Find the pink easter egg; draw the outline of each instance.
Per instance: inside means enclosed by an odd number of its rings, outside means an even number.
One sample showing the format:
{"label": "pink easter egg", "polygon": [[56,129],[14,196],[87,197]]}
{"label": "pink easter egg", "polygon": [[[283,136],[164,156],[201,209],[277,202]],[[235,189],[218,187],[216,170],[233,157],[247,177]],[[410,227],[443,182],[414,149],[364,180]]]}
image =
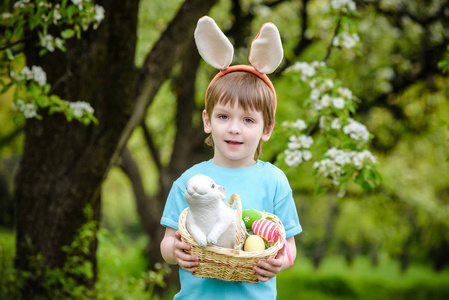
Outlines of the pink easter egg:
{"label": "pink easter egg", "polygon": [[262,219],[260,219],[255,221],[252,225],[252,229],[255,234],[260,236],[269,242],[271,242],[276,241],[280,234],[276,224],[273,222],[268,220]]}

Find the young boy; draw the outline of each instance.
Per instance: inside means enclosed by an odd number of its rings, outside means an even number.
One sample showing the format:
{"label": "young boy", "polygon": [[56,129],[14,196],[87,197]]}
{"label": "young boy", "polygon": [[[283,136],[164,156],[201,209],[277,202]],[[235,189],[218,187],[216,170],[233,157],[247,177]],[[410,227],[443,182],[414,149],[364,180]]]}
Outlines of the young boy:
{"label": "young boy", "polygon": [[198,258],[183,252],[191,247],[187,244],[181,241],[177,228],[179,215],[188,206],[184,198],[187,180],[194,175],[201,174],[209,176],[218,184],[225,188],[227,195],[238,194],[242,201],[242,209],[254,209],[275,214],[283,222],[293,261],[296,256],[296,248],[294,236],[302,231],[298,218],[291,188],[285,175],[281,170],[269,163],[257,160],[261,150],[261,142],[269,139],[272,133],[275,121],[276,97],[274,89],[268,79],[256,71],[251,71],[242,66],[235,66],[212,81],[206,93],[206,107],[203,113],[204,132],[211,134],[205,142],[214,147],[214,154],[212,159],[193,166],[174,182],[166,203],[161,223],[166,229],[165,235],[161,243],[161,253],[166,262],[179,265],[181,289],[174,299],[276,299],[276,274],[289,267],[287,257],[282,249],[276,257],[265,262],[261,260],[254,269],[261,283],[243,283],[196,277],[191,274],[197,269]]}

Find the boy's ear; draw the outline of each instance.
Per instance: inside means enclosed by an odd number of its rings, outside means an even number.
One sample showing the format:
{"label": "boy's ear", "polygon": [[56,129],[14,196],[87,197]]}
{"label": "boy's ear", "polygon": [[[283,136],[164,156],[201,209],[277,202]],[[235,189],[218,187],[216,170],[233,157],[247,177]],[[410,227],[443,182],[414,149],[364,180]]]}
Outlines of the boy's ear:
{"label": "boy's ear", "polygon": [[265,129],[264,129],[261,140],[265,142],[269,140],[272,134],[274,127],[274,122],[272,125]]}
{"label": "boy's ear", "polygon": [[206,111],[207,110],[203,110],[203,112],[202,116],[204,129],[205,133],[211,133],[211,125],[209,117]]}

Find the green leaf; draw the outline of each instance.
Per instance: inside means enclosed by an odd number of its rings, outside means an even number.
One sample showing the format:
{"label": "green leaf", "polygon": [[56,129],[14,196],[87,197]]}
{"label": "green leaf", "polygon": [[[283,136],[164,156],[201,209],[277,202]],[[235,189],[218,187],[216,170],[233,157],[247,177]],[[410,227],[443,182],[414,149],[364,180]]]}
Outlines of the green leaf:
{"label": "green leaf", "polygon": [[75,31],[72,29],[67,29],[61,32],[61,37],[65,38],[63,39],[68,39],[72,38],[75,34]]}
{"label": "green leaf", "polygon": [[74,5],[70,5],[67,9],[66,11],[67,15],[68,20],[69,19],[72,19],[73,15],[77,12],[78,8]]}
{"label": "green leaf", "polygon": [[38,105],[38,106],[43,107],[47,107],[50,103],[50,102],[47,96],[41,96],[37,97],[36,101]]}
{"label": "green leaf", "polygon": [[4,36],[6,40],[10,40],[12,36],[12,33],[8,28],[5,32],[5,36]]}
{"label": "green leaf", "polygon": [[6,48],[5,53],[6,51],[7,58],[10,60],[14,60],[14,56],[12,51],[11,48]]}
{"label": "green leaf", "polygon": [[47,49],[43,48],[45,49],[41,49],[39,52],[39,56],[42,56],[47,53]]}

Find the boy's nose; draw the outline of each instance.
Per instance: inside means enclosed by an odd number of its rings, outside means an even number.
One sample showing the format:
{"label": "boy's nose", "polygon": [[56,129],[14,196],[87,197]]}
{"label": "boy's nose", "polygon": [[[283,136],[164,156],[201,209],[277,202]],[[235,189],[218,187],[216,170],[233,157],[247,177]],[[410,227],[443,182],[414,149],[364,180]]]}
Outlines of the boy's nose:
{"label": "boy's nose", "polygon": [[239,125],[238,122],[231,122],[229,128],[228,127],[228,132],[234,134],[240,134],[241,130]]}

